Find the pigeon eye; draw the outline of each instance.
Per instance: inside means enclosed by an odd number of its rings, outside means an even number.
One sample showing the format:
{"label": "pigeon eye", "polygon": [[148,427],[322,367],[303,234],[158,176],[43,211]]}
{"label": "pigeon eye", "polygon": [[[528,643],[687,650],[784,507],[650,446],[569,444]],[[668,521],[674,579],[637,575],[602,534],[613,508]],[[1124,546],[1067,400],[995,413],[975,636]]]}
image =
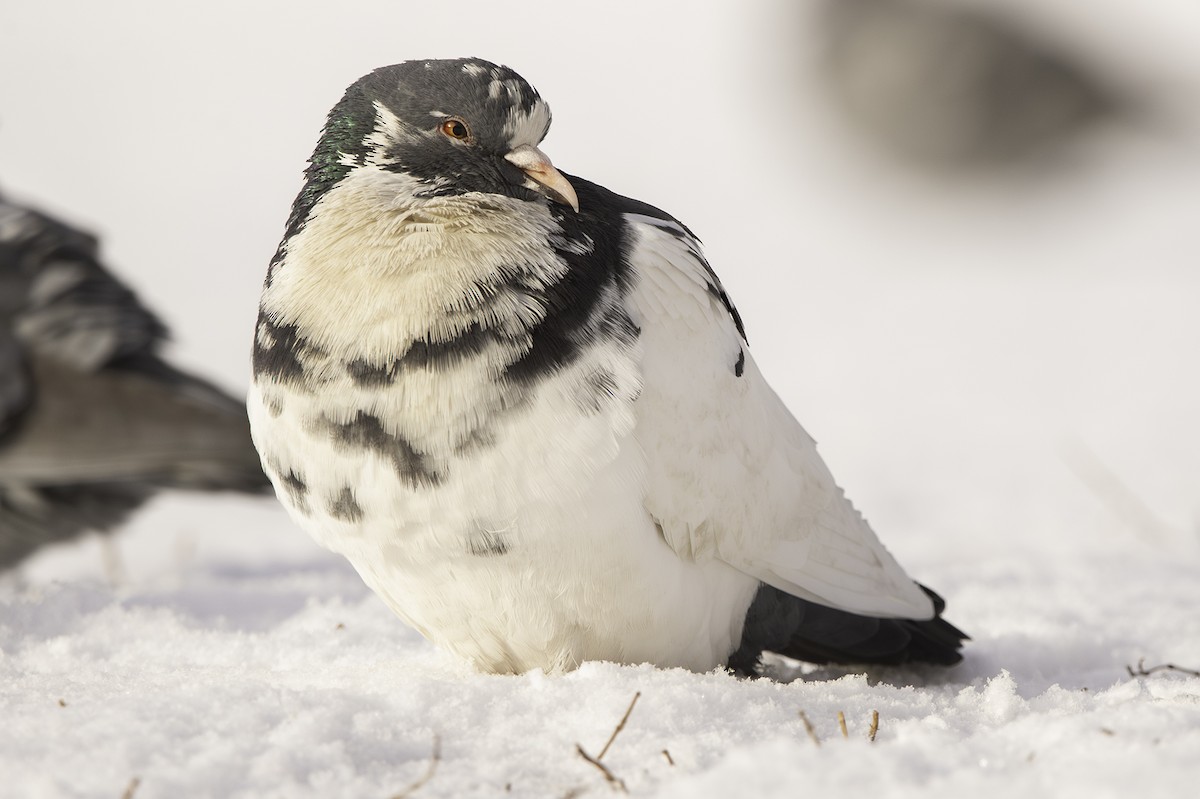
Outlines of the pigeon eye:
{"label": "pigeon eye", "polygon": [[440,129],[443,133],[451,138],[459,140],[466,140],[470,138],[470,134],[465,122],[456,118],[450,118],[441,123]]}

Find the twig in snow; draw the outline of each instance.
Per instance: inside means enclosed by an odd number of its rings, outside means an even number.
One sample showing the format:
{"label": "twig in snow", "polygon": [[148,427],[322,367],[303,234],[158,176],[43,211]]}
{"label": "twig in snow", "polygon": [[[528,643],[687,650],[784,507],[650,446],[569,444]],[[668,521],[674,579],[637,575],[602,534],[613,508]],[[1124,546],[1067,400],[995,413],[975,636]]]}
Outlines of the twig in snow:
{"label": "twig in snow", "polygon": [[1126,668],[1131,677],[1136,677],[1149,676],[1160,671],[1173,671],[1183,673],[1192,676],[1200,677],[1200,670],[1186,668],[1170,663],[1166,663],[1147,668],[1144,665],[1145,658],[1139,658],[1136,669],[1127,665]]}
{"label": "twig in snow", "polygon": [[140,785],[140,778],[135,776],[131,780],[122,795],[122,799],[133,799],[134,794]]}
{"label": "twig in snow", "polygon": [[435,733],[433,739],[432,751],[430,760],[428,764],[426,772],[419,778],[407,787],[398,793],[393,795],[392,799],[403,799],[411,796],[419,789],[431,780],[435,773],[441,756],[441,746],[440,737]]}
{"label": "twig in snow", "polygon": [[636,703],[640,697],[640,690],[634,696],[624,714],[597,757],[597,761],[602,760],[617,736],[623,729]]}
{"label": "twig in snow", "polygon": [[843,738],[848,739],[848,732],[845,717],[843,711],[838,711],[837,716],[838,724]]}
{"label": "twig in snow", "polygon": [[60,698],[57,701],[59,706],[64,708],[68,706],[64,699]]}
{"label": "twig in snow", "polygon": [[813,741],[815,745],[819,747],[821,742],[812,724],[803,710],[799,711],[799,716],[805,727],[808,734]]}
{"label": "twig in snow", "polygon": [[635,694],[626,710],[599,754],[594,758],[585,751],[580,744],[576,743],[576,750],[578,754],[601,771],[609,783],[624,793],[628,792],[624,782],[613,774],[601,761],[619,734],[625,726],[640,695],[640,691]]}
{"label": "twig in snow", "polygon": [[879,726],[879,714],[877,710],[873,710],[871,722],[868,734],[869,741],[873,742],[875,741]]}
{"label": "twig in snow", "polygon": [[664,757],[670,766],[674,766],[675,763],[671,755],[667,749],[662,749],[661,753]]}
{"label": "twig in snow", "polygon": [[601,771],[607,781],[612,785],[623,793],[629,793],[623,780],[617,777],[597,758],[590,756],[577,742],[576,751],[581,757]]}

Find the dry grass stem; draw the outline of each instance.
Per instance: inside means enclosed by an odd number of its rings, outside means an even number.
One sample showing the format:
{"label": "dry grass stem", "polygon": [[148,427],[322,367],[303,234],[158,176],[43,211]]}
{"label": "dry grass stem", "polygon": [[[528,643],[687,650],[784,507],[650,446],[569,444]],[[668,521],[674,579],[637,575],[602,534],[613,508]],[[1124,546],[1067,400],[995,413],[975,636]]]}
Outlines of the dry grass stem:
{"label": "dry grass stem", "polygon": [[1165,663],[1147,668],[1144,664],[1145,658],[1139,658],[1136,668],[1126,665],[1127,671],[1131,677],[1136,677],[1149,676],[1160,671],[1173,671],[1193,676],[1200,677],[1200,670],[1186,668],[1170,663]]}
{"label": "dry grass stem", "polygon": [[675,763],[671,755],[667,749],[662,749],[661,753],[664,757],[670,766],[674,766]]}
{"label": "dry grass stem", "polygon": [[419,789],[432,779],[436,771],[441,755],[441,746],[440,737],[436,733],[433,738],[432,753],[425,773],[419,778],[407,787],[398,793],[393,795],[392,799],[403,799],[411,796]]}
{"label": "dry grass stem", "polygon": [[133,799],[135,793],[140,785],[140,778],[136,777],[133,777],[128,785],[122,795],[122,799]]}
{"label": "dry grass stem", "polygon": [[618,735],[623,729],[636,703],[640,697],[640,692],[636,692],[624,714],[597,757],[601,761]]}
{"label": "dry grass stem", "polygon": [[1160,544],[1169,541],[1174,532],[1125,481],[1120,478],[1095,452],[1079,439],[1066,442],[1062,451],[1063,457],[1068,467],[1094,494],[1099,501],[1106,506],[1114,516],[1137,535]]}
{"label": "dry grass stem", "polygon": [[873,710],[872,715],[871,722],[868,733],[868,737],[869,741],[873,742],[875,741],[879,726],[879,714],[877,710]]}
{"label": "dry grass stem", "polygon": [[576,744],[576,751],[581,757],[601,771],[607,781],[614,787],[624,793],[628,793],[628,790],[624,782],[613,774],[598,758],[594,758],[587,753],[579,744]]}
{"label": "dry grass stem", "polygon": [[804,725],[807,732],[815,745],[820,746],[820,740],[811,722],[808,718],[805,712],[802,709],[799,713],[799,716]]}
{"label": "dry grass stem", "polygon": [[838,711],[837,717],[839,728],[843,738],[848,739],[848,731],[844,714],[842,711]]}
{"label": "dry grass stem", "polygon": [[623,793],[629,793],[624,781],[614,775],[601,761],[619,734],[624,728],[640,696],[640,691],[635,693],[628,707],[598,755],[594,758],[585,751],[580,744],[576,743],[576,751],[580,756],[600,770],[608,782]]}

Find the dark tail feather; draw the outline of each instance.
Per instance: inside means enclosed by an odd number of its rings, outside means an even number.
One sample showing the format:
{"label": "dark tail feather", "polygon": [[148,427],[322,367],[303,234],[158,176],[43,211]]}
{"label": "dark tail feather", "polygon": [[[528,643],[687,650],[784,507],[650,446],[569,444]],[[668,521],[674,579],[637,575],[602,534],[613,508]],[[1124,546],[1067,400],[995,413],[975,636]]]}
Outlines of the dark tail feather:
{"label": "dark tail feather", "polygon": [[969,637],[941,617],[945,604],[941,597],[925,586],[920,586],[934,602],[936,616],[929,620],[885,619],[860,615],[816,604],[762,583],[748,612],[740,646],[729,658],[729,667],[740,674],[754,674],[764,650],[811,663],[868,664],[897,665],[910,662],[923,662],[950,666],[960,661],[962,642]]}

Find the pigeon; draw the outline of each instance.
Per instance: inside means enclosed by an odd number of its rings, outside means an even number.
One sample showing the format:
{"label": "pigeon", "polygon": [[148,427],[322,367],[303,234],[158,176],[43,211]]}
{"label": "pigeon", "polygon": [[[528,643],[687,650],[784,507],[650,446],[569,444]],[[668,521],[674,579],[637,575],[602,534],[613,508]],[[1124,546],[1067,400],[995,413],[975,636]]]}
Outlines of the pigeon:
{"label": "pigeon", "polygon": [[110,532],[161,487],[265,493],[271,489],[252,444],[243,403],[200,378],[175,368],[159,355],[168,330],[101,262],[96,238],[50,216],[0,197],[0,569],[13,567],[45,545],[71,539],[87,531]]}
{"label": "pigeon", "polygon": [[551,111],[532,86],[510,68],[471,58],[404,62],[375,70],[352,84],[328,116],[265,280],[255,334],[248,413],[263,465],[289,515],[321,545],[345,556],[372,590],[408,625],[485,673],[564,672],[590,660],[759,675],[764,651],[819,663],[957,663],[964,634],[942,618],[943,601],[908,577],[837,486],[809,437],[765,381],[749,352],[742,319],[688,228],[660,210],[556,169],[539,146],[550,127]]}
{"label": "pigeon", "polygon": [[921,166],[959,169],[1003,166],[1061,152],[1093,128],[1130,110],[1101,70],[1012,9],[923,0],[826,0],[824,20],[819,30],[825,39],[824,74],[834,101],[847,118],[892,152]]}

